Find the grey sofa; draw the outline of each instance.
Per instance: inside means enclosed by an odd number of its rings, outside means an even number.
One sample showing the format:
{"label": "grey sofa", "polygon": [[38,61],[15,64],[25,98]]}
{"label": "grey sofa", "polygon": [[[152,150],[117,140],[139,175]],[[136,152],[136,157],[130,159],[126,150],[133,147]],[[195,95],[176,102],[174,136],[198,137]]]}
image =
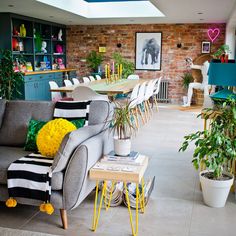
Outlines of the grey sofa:
{"label": "grey sofa", "polygon": [[[105,101],[92,101],[90,105],[89,121],[89,125],[80,129],[74,131],[69,134],[63,139],[62,143],[53,163],[52,188],[51,202],[56,209],[60,209],[63,227],[67,229],[67,211],[77,207],[95,187],[95,183],[89,179],[89,170],[101,157],[103,153],[111,150],[113,144],[107,129],[107,123],[105,122],[111,113],[111,108],[109,102]],[[34,119],[47,121],[53,118],[54,102],[30,101],[6,101],[0,99],[0,201],[4,201],[8,198],[7,183],[7,170],[10,163],[30,152],[24,151],[23,147],[26,139],[27,129],[27,125],[30,119]],[[39,205],[39,202],[28,199],[18,198],[17,201],[22,204],[35,205]]]}

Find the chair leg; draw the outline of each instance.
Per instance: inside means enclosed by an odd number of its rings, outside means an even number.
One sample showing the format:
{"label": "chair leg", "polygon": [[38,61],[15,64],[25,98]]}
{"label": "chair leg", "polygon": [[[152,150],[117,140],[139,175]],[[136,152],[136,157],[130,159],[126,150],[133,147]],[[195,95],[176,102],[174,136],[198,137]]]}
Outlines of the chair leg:
{"label": "chair leg", "polygon": [[139,127],[138,120],[136,114],[135,109],[132,109],[131,112],[134,119],[136,128],[138,129]]}
{"label": "chair leg", "polygon": [[148,99],[147,102],[150,114],[150,118],[153,114],[152,107],[151,108],[151,104]]}
{"label": "chair leg", "polygon": [[138,107],[138,111],[142,119],[143,124],[145,124],[145,120],[141,109],[139,104]]}
{"label": "chair leg", "polygon": [[156,96],[154,96],[154,101],[156,106],[157,112],[158,110],[158,105]]}
{"label": "chair leg", "polygon": [[60,213],[63,227],[65,229],[69,228],[68,227],[67,212],[65,209],[60,209]]}
{"label": "chair leg", "polygon": [[144,108],[146,120],[147,123],[149,119],[149,111],[147,106],[147,102],[145,100],[144,102]]}

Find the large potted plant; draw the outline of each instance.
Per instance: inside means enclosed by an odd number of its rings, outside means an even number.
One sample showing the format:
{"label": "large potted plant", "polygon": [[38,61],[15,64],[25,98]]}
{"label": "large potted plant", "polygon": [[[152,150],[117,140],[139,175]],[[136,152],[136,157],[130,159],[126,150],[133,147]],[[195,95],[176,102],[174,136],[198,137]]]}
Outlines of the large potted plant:
{"label": "large potted plant", "polygon": [[19,89],[22,84],[23,80],[23,74],[20,72],[16,72],[13,70],[14,62],[11,51],[7,50],[3,50],[2,52],[1,50],[0,67],[0,97],[3,98],[10,100],[12,99],[20,93]]}
{"label": "large potted plant", "polygon": [[135,68],[134,63],[127,60],[122,57],[120,53],[114,53],[113,56],[112,56],[115,61],[116,66],[122,64],[122,78],[127,79],[128,76],[132,74],[134,74],[135,70]]}
{"label": "large potted plant", "polygon": [[[194,79],[191,73],[190,72],[186,72],[181,76],[182,80],[182,85],[185,91],[186,90],[187,92],[190,83],[194,81]],[[187,102],[187,96],[183,96],[183,103],[186,104]]]}
{"label": "large potted plant", "polygon": [[88,64],[88,65],[95,73],[98,72],[98,68],[101,64],[103,62],[104,58],[102,54],[98,53],[97,52],[93,50],[94,51],[91,51],[88,55],[86,59],[86,61]]}
{"label": "large potted plant", "polygon": [[114,112],[112,120],[112,129],[114,132],[114,150],[117,155],[122,156],[126,156],[130,154],[131,148],[131,138],[132,132],[134,132],[136,128],[133,125],[131,119],[130,106],[130,102],[126,102],[125,104],[121,104],[117,102],[115,104]]}
{"label": "large potted plant", "polygon": [[185,151],[188,147],[190,142],[194,142],[195,146],[192,163],[195,168],[198,169],[203,165],[207,168],[199,173],[202,189],[204,202],[211,207],[224,207],[231,187],[232,186],[234,177],[231,173],[231,165],[229,165],[236,157],[236,113],[235,100],[228,100],[221,105],[216,108],[218,109],[206,109],[203,114],[204,119],[213,119],[208,130],[201,131],[185,136],[181,147],[179,151]]}

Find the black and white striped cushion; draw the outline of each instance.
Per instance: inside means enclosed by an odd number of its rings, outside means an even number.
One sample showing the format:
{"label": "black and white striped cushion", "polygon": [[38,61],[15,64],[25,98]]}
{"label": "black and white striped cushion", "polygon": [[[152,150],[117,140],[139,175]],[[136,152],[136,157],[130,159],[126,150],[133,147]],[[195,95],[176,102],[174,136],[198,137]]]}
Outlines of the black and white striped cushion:
{"label": "black and white striped cushion", "polygon": [[60,101],[56,102],[54,110],[54,118],[64,118],[68,120],[83,119],[85,119],[85,126],[89,125],[88,124],[89,114],[89,109],[91,101]]}
{"label": "black and white striped cushion", "polygon": [[13,162],[9,167],[7,172],[7,176],[8,192],[10,197],[20,197],[33,199],[38,200],[45,202],[50,201],[51,191],[51,185],[52,169],[51,167],[53,162],[53,158],[46,158],[39,154],[30,154]]}

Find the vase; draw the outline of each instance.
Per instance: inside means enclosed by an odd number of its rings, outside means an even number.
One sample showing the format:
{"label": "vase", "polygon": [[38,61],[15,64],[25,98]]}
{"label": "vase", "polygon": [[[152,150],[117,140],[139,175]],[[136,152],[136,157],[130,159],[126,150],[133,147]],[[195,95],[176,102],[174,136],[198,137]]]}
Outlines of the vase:
{"label": "vase", "polygon": [[26,29],[24,25],[25,24],[21,24],[20,29],[20,36],[22,37],[26,37]]}

